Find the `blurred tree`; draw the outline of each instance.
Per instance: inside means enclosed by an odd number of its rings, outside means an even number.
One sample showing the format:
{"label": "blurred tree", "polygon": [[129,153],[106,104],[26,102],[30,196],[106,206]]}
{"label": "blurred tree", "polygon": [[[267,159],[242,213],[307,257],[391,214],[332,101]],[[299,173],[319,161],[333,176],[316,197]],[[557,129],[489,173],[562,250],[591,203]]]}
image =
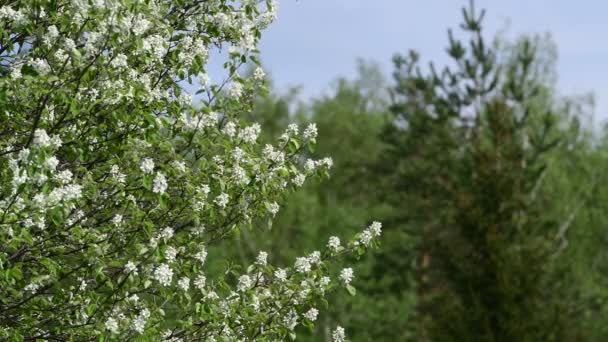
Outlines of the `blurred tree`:
{"label": "blurred tree", "polygon": [[409,223],[420,237],[417,274],[418,292],[417,340],[449,341],[574,341],[583,338],[574,309],[579,301],[577,293],[560,281],[567,278],[571,263],[555,257],[561,217],[555,215],[556,197],[542,183],[550,158],[572,132],[564,113],[559,113],[553,97],[545,69],[552,56],[544,54],[535,41],[524,37],[506,51],[487,45],[482,34],[483,11],[477,13],[472,3],[463,13],[464,21],[460,28],[471,37],[467,45],[456,39],[450,30],[447,51],[454,64],[439,72],[432,63],[426,75],[419,66],[419,56],[415,52],[394,58],[396,68],[392,110],[394,121],[386,127],[384,136],[390,146],[384,164],[385,180],[395,191],[385,193],[387,202],[402,205],[401,220]]}

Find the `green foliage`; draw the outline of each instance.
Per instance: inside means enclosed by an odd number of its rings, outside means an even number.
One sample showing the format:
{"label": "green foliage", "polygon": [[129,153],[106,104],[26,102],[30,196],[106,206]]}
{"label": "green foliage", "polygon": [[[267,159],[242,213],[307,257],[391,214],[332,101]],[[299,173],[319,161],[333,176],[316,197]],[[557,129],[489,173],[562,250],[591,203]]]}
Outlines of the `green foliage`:
{"label": "green foliage", "polygon": [[461,28],[471,37],[467,44],[456,40],[450,30],[447,52],[453,60],[453,68],[447,67],[440,72],[431,64],[430,73],[424,74],[418,66],[418,55],[412,51],[407,57],[395,56],[396,82],[392,111],[398,124],[387,126],[386,138],[391,147],[385,163],[396,163],[396,171],[385,169],[397,190],[391,202],[406,204],[403,220],[413,225],[420,237],[418,275],[419,298],[417,330],[420,338],[436,341],[570,341],[579,339],[583,330],[574,309],[579,303],[578,296],[560,282],[569,275],[569,264],[554,256],[557,248],[555,235],[559,228],[560,216],[547,214],[557,205],[555,194],[548,191],[542,182],[550,158],[556,153],[566,134],[560,124],[559,109],[547,95],[547,86],[534,72],[538,66],[537,56],[542,53],[530,40],[522,39],[506,57],[485,43],[481,29],[484,12],[477,13],[472,5],[463,11],[464,21]]}

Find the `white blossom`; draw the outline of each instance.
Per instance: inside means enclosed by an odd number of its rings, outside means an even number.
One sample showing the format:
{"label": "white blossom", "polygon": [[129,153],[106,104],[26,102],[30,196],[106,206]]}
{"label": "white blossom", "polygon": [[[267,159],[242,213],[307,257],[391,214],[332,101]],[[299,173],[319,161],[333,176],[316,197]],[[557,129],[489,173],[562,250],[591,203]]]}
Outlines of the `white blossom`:
{"label": "white blossom", "polygon": [[374,221],[368,228],[368,229],[372,234],[374,237],[378,237],[381,235],[382,231],[382,225],[380,222]]}
{"label": "white blossom", "polygon": [[174,262],[179,251],[172,246],[169,246],[165,251],[164,255],[166,260],[170,263]]}
{"label": "white blossom", "polygon": [[332,334],[332,338],[333,342],[345,342],[345,331],[341,326],[337,326],[335,330],[334,330]]}
{"label": "white blossom", "polygon": [[194,255],[194,258],[200,262],[201,266],[205,263],[207,255],[207,252],[205,248],[202,248],[201,250]]}
{"label": "white blossom", "polygon": [[40,284],[36,283],[30,283],[24,287],[24,290],[29,292],[34,293],[40,288]]}
{"label": "white blossom", "polygon": [[125,271],[129,273],[134,273],[132,274],[137,275],[137,267],[132,261],[128,261],[126,265],[125,266]]}
{"label": "white blossom", "polygon": [[346,285],[350,284],[354,277],[354,273],[352,268],[345,268],[341,270],[339,277],[340,280]]}
{"label": "white blossom", "polygon": [[144,158],[141,163],[140,166],[140,170],[146,174],[150,174],[153,172],[154,168],[154,161],[150,158]]}
{"label": "white blossom", "polygon": [[256,259],[256,264],[260,266],[264,267],[267,265],[267,261],[268,253],[264,251],[260,251]]}
{"label": "white blossom", "polygon": [[44,129],[36,129],[34,133],[34,141],[33,139],[34,144],[40,147],[46,147],[51,146],[52,142],[52,140]]}
{"label": "white blossom", "polygon": [[72,172],[69,170],[62,170],[56,174],[56,179],[60,181],[61,183],[66,184],[70,182],[72,180],[73,176]]}
{"label": "white blossom", "polygon": [[157,172],[156,176],[153,181],[153,186],[152,191],[155,193],[161,194],[165,192],[168,186],[167,181],[163,173],[159,172]]}
{"label": "white blossom", "polygon": [[225,208],[227,205],[229,201],[230,197],[227,193],[220,193],[222,194],[218,195],[214,201],[218,207],[223,208]]}
{"label": "white blossom", "polygon": [[182,173],[184,173],[186,170],[186,164],[182,161],[174,160],[171,164],[173,168]]}
{"label": "white blossom", "polygon": [[304,257],[298,257],[295,262],[294,267],[298,272],[303,273],[309,272],[311,270],[311,266],[310,261],[308,258]]}
{"label": "white blossom", "polygon": [[284,316],[283,321],[286,327],[290,330],[294,330],[297,325],[298,321],[298,317],[295,311],[294,310],[290,310],[286,316]]}
{"label": "white blossom", "polygon": [[156,268],[154,272],[154,278],[163,286],[169,286],[171,283],[173,275],[173,270],[166,264],[162,264]]}
{"label": "white blossom", "polygon": [[316,321],[318,315],[318,311],[316,308],[312,308],[308,310],[304,315],[305,318],[312,322]]}
{"label": "white blossom", "polygon": [[161,238],[165,241],[169,240],[170,239],[174,236],[174,232],[173,228],[169,227],[166,227],[160,232],[159,237],[160,238]]}
{"label": "white blossom", "polygon": [[253,75],[254,79],[258,81],[260,81],[264,80],[266,74],[265,73],[263,69],[259,67],[258,67],[254,70]]}
{"label": "white blossom", "polygon": [[321,259],[321,255],[319,251],[314,251],[309,255],[308,259],[311,265],[314,265],[320,263]]}
{"label": "white blossom", "polygon": [[105,324],[105,328],[109,331],[114,334],[118,333],[119,327],[118,323],[114,318],[110,317],[106,320]]}
{"label": "white blossom", "polygon": [[178,280],[178,286],[184,291],[188,291],[190,284],[190,279],[187,277],[183,277]]}
{"label": "white blossom", "polygon": [[150,313],[148,309],[144,308],[140,312],[137,317],[133,320],[132,325],[133,330],[134,330],[140,334],[143,334],[145,327],[147,321],[150,315]]}
{"label": "white blossom", "polygon": [[247,275],[243,275],[239,277],[237,286],[237,290],[242,292],[247,290],[252,287],[252,282],[251,278]]}
{"label": "white blossom", "polygon": [[259,134],[260,134],[261,130],[261,129],[260,125],[256,123],[251,126],[246,127],[240,131],[239,136],[240,139],[247,143],[255,143]]}
{"label": "white blossom", "polygon": [[199,274],[195,280],[194,282],[194,286],[198,289],[202,291],[204,290],[206,283],[206,279],[205,275],[201,274]]}
{"label": "white blossom", "polygon": [[371,232],[369,230],[365,230],[361,233],[360,238],[360,243],[367,247],[370,244],[373,237]]}
{"label": "white blossom", "polygon": [[306,128],[303,133],[303,138],[307,140],[316,138],[318,133],[316,124],[314,123],[310,123]]}
{"label": "white blossom", "polygon": [[117,227],[121,225],[123,220],[123,216],[121,214],[117,214],[113,217],[112,222]]}
{"label": "white blossom", "polygon": [[10,76],[12,80],[17,80],[22,78],[22,65],[20,64],[18,65],[13,65],[11,68]]}
{"label": "white blossom", "polygon": [[241,83],[237,82],[233,82],[230,86],[228,90],[228,95],[229,97],[237,99],[241,97],[243,93],[243,87]]}
{"label": "white blossom", "polygon": [[42,76],[44,76],[51,72],[51,68],[48,62],[45,60],[39,58],[33,59],[35,60],[30,61],[30,64],[34,70],[35,70]]}
{"label": "white blossom", "polygon": [[285,282],[287,278],[287,273],[285,269],[279,268],[274,273],[275,277],[281,282]]}
{"label": "white blossom", "polygon": [[336,251],[340,248],[341,244],[339,237],[333,236],[329,238],[327,245],[327,247],[334,251]]}
{"label": "white blossom", "polygon": [[279,212],[280,208],[279,204],[277,202],[273,202],[269,204],[268,203],[268,208],[267,208],[270,213],[273,217]]}
{"label": "white blossom", "polygon": [[234,122],[230,121],[226,123],[222,130],[223,133],[232,138],[233,137],[236,135],[236,125]]}
{"label": "white blossom", "polygon": [[297,186],[300,187],[304,184],[306,177],[304,174],[299,173],[293,178],[292,182]]}
{"label": "white blossom", "polygon": [[51,156],[45,160],[44,165],[46,168],[54,172],[59,163],[58,159],[54,156]]}

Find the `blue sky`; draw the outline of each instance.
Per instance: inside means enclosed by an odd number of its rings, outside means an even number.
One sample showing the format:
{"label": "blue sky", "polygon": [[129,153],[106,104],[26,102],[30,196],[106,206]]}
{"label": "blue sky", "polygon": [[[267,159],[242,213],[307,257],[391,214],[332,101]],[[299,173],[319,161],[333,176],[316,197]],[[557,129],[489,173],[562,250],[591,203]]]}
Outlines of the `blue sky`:
{"label": "blue sky", "polygon": [[[425,61],[433,60],[440,64],[445,62],[446,31],[448,27],[456,28],[461,19],[460,8],[469,4],[467,0],[297,0],[281,0],[278,21],[266,31],[261,43],[262,59],[279,89],[292,85],[304,85],[304,96],[310,96],[327,91],[332,80],[339,76],[354,76],[356,57],[378,62],[387,74],[391,71],[390,59],[393,54],[413,48],[420,52]],[[594,92],[597,101],[596,117],[608,120],[608,47],[608,22],[605,18],[608,11],[608,2],[597,0],[568,1],[564,0],[513,0],[505,1],[477,0],[475,6],[488,9],[485,22],[488,33],[492,34],[507,27],[507,37],[514,37],[524,33],[541,33],[550,32],[559,49],[557,70],[559,75],[558,88],[561,93],[570,95]]]}

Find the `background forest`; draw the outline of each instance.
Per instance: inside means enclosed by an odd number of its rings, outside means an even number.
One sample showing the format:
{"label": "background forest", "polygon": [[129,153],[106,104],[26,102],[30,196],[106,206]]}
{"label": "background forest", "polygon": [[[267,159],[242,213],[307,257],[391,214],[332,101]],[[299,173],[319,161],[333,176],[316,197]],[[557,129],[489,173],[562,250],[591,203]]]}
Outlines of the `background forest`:
{"label": "background forest", "polygon": [[[531,34],[510,42],[500,38],[489,39],[483,29],[483,12],[467,6],[462,12],[462,25],[447,35],[445,51],[451,59],[450,65],[433,65],[413,51],[393,57],[394,73],[387,79],[374,64],[359,62],[357,79],[336,79],[332,93],[304,101],[298,97],[298,89],[274,89],[257,100],[251,119],[262,124],[263,139],[269,141],[280,135],[290,123],[317,122],[320,143],[312,158],[331,156],[336,166],[328,180],[311,182],[287,199],[273,222],[259,222],[271,234],[258,236],[246,228],[237,232],[236,242],[217,246],[209,254],[222,259],[235,257],[245,263],[266,249],[278,265],[324,244],[331,234],[348,235],[355,233],[373,217],[385,223],[381,248],[363,257],[355,268],[355,297],[343,290],[331,295],[332,306],[321,310],[318,327],[311,331],[300,327],[298,341],[329,341],[338,317],[354,341],[608,341],[607,309],[608,281],[607,185],[608,143],[602,130],[592,124],[593,102],[590,98],[557,96],[555,67],[557,46],[546,36]],[[217,272],[226,265],[217,265]]]}

